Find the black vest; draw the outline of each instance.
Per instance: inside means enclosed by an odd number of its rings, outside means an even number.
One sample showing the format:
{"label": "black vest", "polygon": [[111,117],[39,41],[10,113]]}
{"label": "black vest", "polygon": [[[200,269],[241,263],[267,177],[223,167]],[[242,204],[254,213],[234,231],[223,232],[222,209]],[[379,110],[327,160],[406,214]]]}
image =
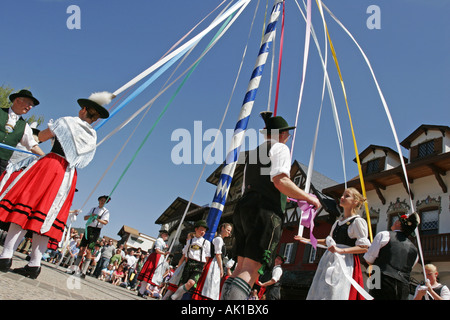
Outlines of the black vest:
{"label": "black vest", "polygon": [[[434,288],[433,287],[433,291],[438,295],[441,296],[441,292],[444,286],[445,285],[440,284],[438,287]],[[422,297],[422,300],[426,300],[426,298],[425,298],[427,294]],[[430,296],[427,297],[431,300],[435,300]]]}
{"label": "black vest", "polygon": [[255,149],[247,153],[246,158],[245,187],[245,193],[250,193],[255,192],[261,195],[261,206],[274,211],[277,215],[282,216],[286,206],[286,196],[280,193],[280,192],[274,185],[270,178],[270,172],[271,162],[269,156],[269,152],[272,146],[272,142],[269,140],[259,146]]}
{"label": "black vest", "polygon": [[[19,143],[23,136],[26,124],[25,120],[21,116],[16,123],[15,128],[14,126],[13,132],[9,133],[6,131],[5,127],[9,117],[8,113],[8,109],[1,109],[0,114],[0,142],[7,145],[12,147],[16,147],[18,143]],[[4,148],[0,148],[0,159],[6,160],[10,159],[14,151]]]}
{"label": "black vest", "polygon": [[378,257],[373,263],[379,267],[381,272],[386,275],[405,283],[409,283],[410,274],[417,258],[418,254],[418,250],[403,232],[399,232],[389,231],[390,240],[387,245],[381,248]]}
{"label": "black vest", "polygon": [[346,245],[350,247],[354,247],[356,243],[356,239],[351,239],[348,235],[348,229],[351,224],[355,221],[357,217],[354,217],[341,226],[337,223],[333,232],[332,237],[336,244],[341,244]]}

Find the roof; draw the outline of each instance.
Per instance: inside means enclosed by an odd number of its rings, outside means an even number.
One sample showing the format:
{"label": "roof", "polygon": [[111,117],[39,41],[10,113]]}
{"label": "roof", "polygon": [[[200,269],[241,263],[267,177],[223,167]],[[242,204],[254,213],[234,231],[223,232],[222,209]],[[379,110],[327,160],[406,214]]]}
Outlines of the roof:
{"label": "roof", "polygon": [[[445,175],[446,172],[450,170],[450,152],[447,152],[417,160],[406,165],[408,180],[413,181],[417,179],[429,176],[435,176],[444,191],[446,187],[437,177],[440,175]],[[364,176],[365,187],[366,191],[375,190],[379,193],[381,188],[382,191],[388,186],[399,184],[405,185],[404,180],[404,175],[402,166],[398,166],[392,169],[387,170]],[[345,188],[345,184],[339,184],[322,190],[324,193],[336,198],[342,194]],[[360,179],[354,179],[347,182],[347,187],[354,187],[361,190],[360,183]]]}
{"label": "roof", "polygon": [[436,130],[440,131],[444,134],[450,131],[450,127],[449,126],[437,125],[429,125],[423,124],[413,132],[405,139],[400,143],[401,145],[407,149],[409,149],[411,145],[411,142],[418,138],[422,133],[426,133],[430,130]]}
{"label": "roof", "polygon": [[[360,159],[362,159],[364,158],[372,152],[375,152],[375,150],[381,150],[385,152],[387,156],[388,151],[389,152],[393,153],[395,155],[400,159],[400,156],[398,152],[388,147],[370,144],[372,145],[369,146],[363,151],[359,154]],[[409,160],[405,157],[403,157],[404,161],[406,162]],[[355,162],[356,162],[356,158],[352,160]]]}
{"label": "roof", "polygon": [[118,233],[118,235],[122,236],[125,233],[127,233],[135,235],[140,236],[140,235],[139,231],[135,229],[128,226],[124,225]]}
{"label": "roof", "polygon": [[[164,224],[172,222],[180,219],[183,215],[189,203],[190,202],[186,200],[179,197],[177,197],[169,206],[163,213],[155,222],[155,224]],[[190,206],[189,207],[189,212],[193,212],[192,211],[203,207],[198,205],[191,202]]]}

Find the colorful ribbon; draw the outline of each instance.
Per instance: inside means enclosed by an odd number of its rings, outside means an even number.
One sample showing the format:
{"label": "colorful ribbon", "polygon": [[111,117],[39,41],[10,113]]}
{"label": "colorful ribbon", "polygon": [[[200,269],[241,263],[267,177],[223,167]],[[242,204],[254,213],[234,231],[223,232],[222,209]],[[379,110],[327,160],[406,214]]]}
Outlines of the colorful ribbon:
{"label": "colorful ribbon", "polygon": [[301,215],[300,220],[301,225],[305,227],[310,229],[310,238],[311,244],[315,249],[317,246],[317,240],[314,236],[313,234],[314,224],[314,220],[317,213],[315,207],[307,202],[302,200],[292,199],[294,198],[289,198],[287,199],[293,202],[297,202],[298,208],[302,211]]}
{"label": "colorful ribbon", "polygon": [[202,39],[205,35],[235,12],[242,6],[249,3],[250,0],[241,0],[234,5],[215,21],[204,30],[196,36],[180,47],[147,69],[124,85],[113,93],[114,96],[118,96],[122,92],[131,86],[135,84],[144,78],[183,51],[193,46],[197,42]]}
{"label": "colorful ribbon", "polygon": [[273,37],[277,22],[284,0],[275,0],[275,2],[262,44],[258,56],[245,96],[239,117],[235,129],[229,151],[226,158],[212,203],[207,218],[207,223],[209,228],[205,236],[206,239],[211,241],[214,235],[219,223],[233,177],[239,155],[239,153],[248,123],[265,64]]}
{"label": "colorful ribbon", "polygon": [[[112,190],[109,196],[111,196],[115,190],[134,161],[142,148],[157,125],[171,104],[193,72],[201,61],[201,59],[196,62],[177,89],[163,109],[155,122],[147,134],[130,161],[122,173]],[[223,24],[209,44],[205,50],[206,53],[218,40],[226,31],[236,19],[240,14],[248,3],[246,3],[245,6],[242,6],[237,14],[233,13],[227,17],[227,20]],[[234,14],[236,16],[233,18]]]}
{"label": "colorful ribbon", "polygon": [[279,58],[278,69],[277,80],[276,93],[274,109],[273,116],[277,115],[278,104],[279,90],[280,81],[281,69],[283,53],[284,37],[284,31],[285,11],[285,6],[283,6],[281,29],[280,43],[279,54]]}
{"label": "colorful ribbon", "polygon": [[[356,139],[349,107],[346,93],[345,86],[342,75],[337,58],[336,52],[327,27],[327,26],[322,13],[322,19],[323,19],[326,32],[330,45],[330,49],[332,53],[338,73],[347,109],[352,135],[357,164],[359,175],[362,192],[364,198],[367,198],[364,181],[360,159],[356,141]],[[373,241],[373,237],[371,225],[370,221],[370,215],[367,200],[364,203],[368,225],[369,237],[371,242]],[[323,12],[319,4],[318,4],[320,11]]]}
{"label": "colorful ribbon", "polygon": [[91,215],[88,219],[85,225],[85,238],[88,239],[88,225],[92,223],[92,222],[98,218],[98,216],[96,213],[95,215]]}

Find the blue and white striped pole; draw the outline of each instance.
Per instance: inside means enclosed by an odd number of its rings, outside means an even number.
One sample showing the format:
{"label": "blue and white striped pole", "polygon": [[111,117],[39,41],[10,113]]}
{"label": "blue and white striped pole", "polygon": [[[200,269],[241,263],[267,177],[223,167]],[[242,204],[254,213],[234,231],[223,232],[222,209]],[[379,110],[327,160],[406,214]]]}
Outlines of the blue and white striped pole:
{"label": "blue and white striped pole", "polygon": [[211,207],[208,214],[207,221],[209,229],[206,233],[205,238],[211,242],[217,229],[223,210],[239,156],[240,150],[254,102],[267,58],[270,50],[270,46],[274,38],[277,21],[280,15],[284,0],[275,0],[271,15],[265,33],[251,78],[245,96],[239,117],[235,129],[223,169],[217,187]]}

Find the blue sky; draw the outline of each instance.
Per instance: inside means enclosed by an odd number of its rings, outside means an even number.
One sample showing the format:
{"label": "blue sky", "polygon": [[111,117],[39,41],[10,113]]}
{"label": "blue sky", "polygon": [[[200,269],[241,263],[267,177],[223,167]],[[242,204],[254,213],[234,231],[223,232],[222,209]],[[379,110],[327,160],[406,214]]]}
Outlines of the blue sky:
{"label": "blue sky", "polygon": [[[219,0],[128,1],[2,0],[0,14],[0,27],[3,31],[0,58],[0,84],[18,89],[28,87],[42,103],[29,113],[45,117],[46,121],[64,116],[76,116],[79,109],[76,100],[97,91],[114,91],[156,62],[167,50],[219,4]],[[389,1],[342,0],[324,2],[354,36],[369,58],[392,115],[400,142],[421,124],[449,125],[449,92],[447,76],[450,72],[450,27],[447,23],[450,5],[446,0],[401,0]],[[218,128],[230,96],[247,41],[251,23],[258,1],[252,0],[243,13],[201,62],[171,104],[115,190],[108,206],[111,212],[111,220],[102,233],[117,239],[117,233],[124,223],[156,238],[160,226],[153,223],[178,196],[189,200],[202,169],[202,164],[174,164],[170,154],[178,142],[170,140],[172,133],[179,128],[194,133],[194,121],[201,121],[203,130]],[[396,149],[392,132],[372,77],[358,49],[340,27],[325,13],[330,35],[336,50],[345,85],[359,152],[371,144],[383,145]],[[95,159],[88,167],[79,171],[78,190],[72,207],[86,211],[97,204],[97,196],[110,193],[163,108],[175,92],[178,82],[156,101],[111,169],[101,177],[137,125],[140,116],[98,148]],[[294,1],[287,0],[285,32],[278,112],[293,125],[296,116],[303,63],[305,24]],[[311,43],[293,158],[308,165],[321,98],[323,73],[315,45]],[[337,137],[329,100],[326,94],[318,142],[314,169],[341,184],[344,180]],[[243,66],[222,131],[234,128],[259,48],[267,0],[261,0],[259,6]],[[347,178],[358,175],[348,116],[336,69],[329,52],[328,67],[339,113],[345,147]],[[98,131],[99,141],[156,95],[174,68],[172,67]],[[267,108],[271,69],[267,63],[255,102],[248,129],[259,130],[263,124],[258,114]],[[192,202],[200,205],[211,204],[216,188],[205,181],[218,165],[208,165]],[[216,28],[205,37],[181,66],[176,77],[198,58],[217,30]],[[69,5],[77,5],[81,11],[81,29],[68,30],[66,23],[71,14],[66,12]],[[365,23],[371,15],[366,9],[371,5],[377,5],[381,14],[381,29],[369,29]],[[312,21],[323,49],[322,22],[314,0]],[[218,10],[190,35],[186,41],[207,27]],[[281,22],[279,23],[276,41],[277,63]],[[272,110],[276,91],[273,87],[271,105]],[[47,142],[41,146],[47,152],[51,148]],[[80,217],[74,226],[84,226]],[[223,155],[229,147],[224,142]],[[203,141],[203,149],[211,142]],[[270,10],[274,1],[268,1]]]}

